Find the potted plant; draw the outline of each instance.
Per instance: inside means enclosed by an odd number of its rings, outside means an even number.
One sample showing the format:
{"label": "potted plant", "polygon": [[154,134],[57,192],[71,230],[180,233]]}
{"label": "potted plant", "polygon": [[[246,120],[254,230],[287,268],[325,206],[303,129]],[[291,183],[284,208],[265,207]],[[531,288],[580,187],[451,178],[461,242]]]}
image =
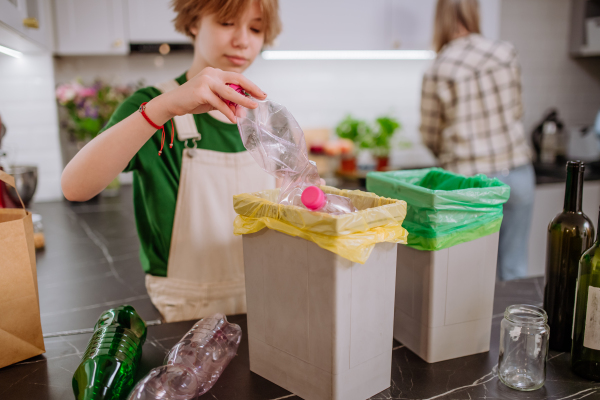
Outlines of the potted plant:
{"label": "potted plant", "polygon": [[[376,160],[376,167],[378,171],[386,170],[389,162],[389,154],[392,147],[391,140],[394,135],[401,127],[401,123],[394,118],[388,116],[384,116],[377,118],[372,126],[363,120],[359,120],[349,115],[336,126],[336,133],[338,137],[351,140],[357,149],[368,150]],[[353,153],[351,160],[342,158],[342,171],[349,172],[356,169],[356,157]]]}
{"label": "potted plant", "polygon": [[[356,149],[369,149],[372,145],[372,130],[366,121],[357,119],[348,114],[336,127],[336,133],[339,138],[349,140],[354,143]],[[341,165],[341,171],[352,173],[356,171],[357,166],[356,155],[354,151],[353,153],[342,154]]]}
{"label": "potted plant", "polygon": [[377,171],[383,171],[387,169],[389,162],[389,154],[391,150],[391,139],[398,130],[401,129],[401,123],[394,118],[387,116],[383,116],[376,119],[374,128],[372,130],[372,142],[373,146],[372,151],[377,160]]}
{"label": "potted plant", "polygon": [[[100,80],[96,80],[92,85],[84,85],[81,81],[75,80],[58,86],[55,93],[59,108],[59,113],[63,150],[63,161],[65,166],[75,154],[92,139],[97,136],[102,128],[107,122],[119,104],[133,92],[135,88],[131,86],[112,86]],[[119,184],[118,177],[107,188],[106,193],[114,195],[118,193]]]}

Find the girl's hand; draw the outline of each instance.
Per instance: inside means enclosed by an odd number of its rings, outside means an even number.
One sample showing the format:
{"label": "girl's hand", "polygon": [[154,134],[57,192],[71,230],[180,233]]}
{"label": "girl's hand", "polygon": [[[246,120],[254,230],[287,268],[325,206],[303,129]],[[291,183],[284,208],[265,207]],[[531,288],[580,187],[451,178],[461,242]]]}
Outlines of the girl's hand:
{"label": "girl's hand", "polygon": [[[235,106],[228,106],[222,99],[226,99],[247,108],[253,109],[257,107],[257,103],[230,88],[227,84],[237,84],[257,99],[265,99],[267,95],[249,80],[239,73],[228,72],[213,68],[207,67],[187,82],[176,89],[158,96],[147,105],[151,106],[151,102],[156,102],[163,110],[163,120],[165,116],[170,116],[167,120],[178,115],[206,113],[213,110],[217,110],[224,114],[232,123],[236,123]],[[159,107],[153,107],[157,113]]]}

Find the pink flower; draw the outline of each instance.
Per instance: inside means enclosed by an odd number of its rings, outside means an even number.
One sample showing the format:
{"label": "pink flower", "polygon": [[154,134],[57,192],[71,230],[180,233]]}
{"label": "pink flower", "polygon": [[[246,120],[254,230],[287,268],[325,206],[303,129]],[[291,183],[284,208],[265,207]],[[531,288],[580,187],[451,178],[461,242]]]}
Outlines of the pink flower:
{"label": "pink flower", "polygon": [[56,96],[59,101],[63,105],[75,99],[77,95],[77,91],[70,82],[65,84],[61,85],[56,89]]}
{"label": "pink flower", "polygon": [[97,92],[96,88],[92,87],[81,87],[78,93],[78,96],[81,97],[85,98],[88,97],[92,97],[96,96]]}

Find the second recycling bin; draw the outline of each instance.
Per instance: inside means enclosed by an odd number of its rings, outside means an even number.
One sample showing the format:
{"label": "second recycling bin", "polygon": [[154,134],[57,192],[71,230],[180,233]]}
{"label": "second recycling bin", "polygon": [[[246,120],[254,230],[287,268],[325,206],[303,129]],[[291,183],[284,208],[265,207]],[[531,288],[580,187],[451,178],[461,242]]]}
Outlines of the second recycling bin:
{"label": "second recycling bin", "polygon": [[239,214],[234,223],[234,233],[243,235],[243,248],[245,269],[250,367],[252,371],[305,399],[338,400],[364,400],[390,387],[397,243],[406,243],[407,231],[401,226],[407,210],[405,201],[382,198],[370,193],[322,187],[325,192],[349,197],[359,211],[342,215],[333,215],[311,211],[295,206],[277,204],[278,189],[234,196],[234,209]]}
{"label": "second recycling bin", "polygon": [[503,206],[510,196],[510,187],[496,179],[490,179],[483,175],[467,177],[436,168],[427,169],[368,173],[366,189],[378,195],[407,201],[407,213],[403,226],[410,232],[407,245],[398,245],[395,306],[394,337],[426,361],[431,363],[489,351],[499,235]]}

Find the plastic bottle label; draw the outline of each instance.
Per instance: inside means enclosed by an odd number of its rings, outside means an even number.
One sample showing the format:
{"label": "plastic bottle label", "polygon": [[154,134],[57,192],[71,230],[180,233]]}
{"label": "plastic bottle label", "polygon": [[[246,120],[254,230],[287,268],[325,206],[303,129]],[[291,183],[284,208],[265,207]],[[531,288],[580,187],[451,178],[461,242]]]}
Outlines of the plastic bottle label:
{"label": "plastic bottle label", "polygon": [[595,350],[600,350],[600,288],[590,286],[589,288],[586,315],[586,319],[584,339],[583,346]]}

